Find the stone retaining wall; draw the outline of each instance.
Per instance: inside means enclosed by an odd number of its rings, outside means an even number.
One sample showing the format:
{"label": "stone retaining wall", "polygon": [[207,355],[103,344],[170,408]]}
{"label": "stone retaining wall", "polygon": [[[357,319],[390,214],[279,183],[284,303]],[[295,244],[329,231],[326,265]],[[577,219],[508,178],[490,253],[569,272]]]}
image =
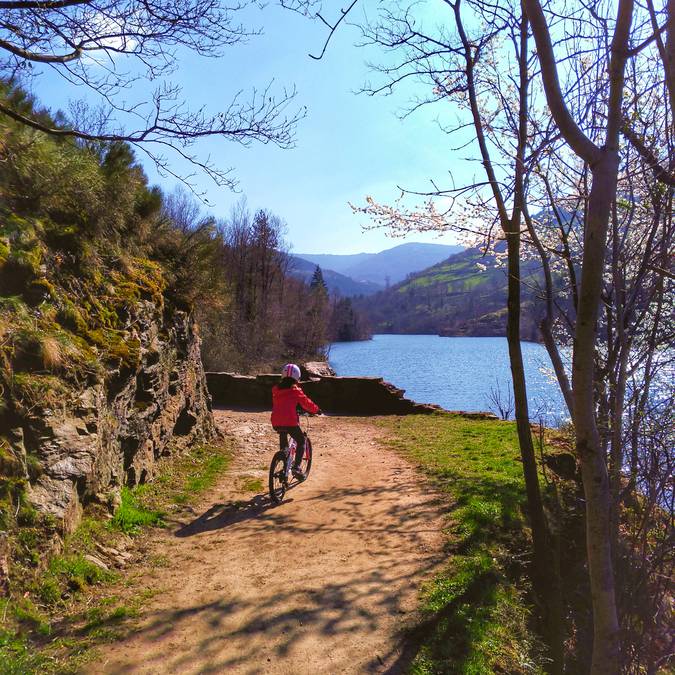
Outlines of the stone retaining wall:
{"label": "stone retaining wall", "polygon": [[[300,383],[306,394],[326,412],[349,415],[426,414],[443,410],[439,406],[428,404],[419,404],[404,397],[404,390],[398,388],[380,378],[324,376]],[[206,374],[208,388],[214,404],[225,407],[239,407],[271,410],[271,388],[280,378],[275,374],[263,374],[255,376],[246,376],[230,373],[212,372]],[[482,418],[495,418],[491,413],[462,413],[468,416]]]}

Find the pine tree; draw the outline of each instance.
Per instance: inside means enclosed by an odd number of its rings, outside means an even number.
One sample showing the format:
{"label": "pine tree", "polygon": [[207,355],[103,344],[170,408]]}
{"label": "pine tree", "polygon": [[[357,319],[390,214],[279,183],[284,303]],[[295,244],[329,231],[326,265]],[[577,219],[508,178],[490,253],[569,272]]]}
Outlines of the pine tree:
{"label": "pine tree", "polygon": [[317,265],[311,279],[310,286],[311,290],[322,290],[327,292],[327,287],[323,275],[322,271],[319,265]]}

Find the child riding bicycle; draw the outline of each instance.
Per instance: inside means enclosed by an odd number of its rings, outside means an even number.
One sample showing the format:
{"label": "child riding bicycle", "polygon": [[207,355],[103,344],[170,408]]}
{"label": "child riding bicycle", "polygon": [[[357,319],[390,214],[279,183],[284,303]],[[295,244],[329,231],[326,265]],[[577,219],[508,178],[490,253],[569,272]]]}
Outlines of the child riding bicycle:
{"label": "child riding bicycle", "polygon": [[300,467],[305,448],[304,435],[299,425],[298,406],[311,414],[320,414],[321,410],[312,400],[305,395],[298,383],[301,376],[300,368],[296,364],[288,363],[283,368],[280,382],[272,388],[273,407],[271,417],[271,423],[274,429],[280,436],[280,446],[281,450],[286,449],[289,435],[296,441],[297,447],[292,473],[299,480],[304,480],[305,476]]}

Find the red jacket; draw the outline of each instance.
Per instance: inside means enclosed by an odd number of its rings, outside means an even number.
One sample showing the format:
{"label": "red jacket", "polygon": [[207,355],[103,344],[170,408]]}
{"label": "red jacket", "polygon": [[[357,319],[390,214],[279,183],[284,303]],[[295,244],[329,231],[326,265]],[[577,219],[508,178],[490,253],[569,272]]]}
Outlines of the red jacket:
{"label": "red jacket", "polygon": [[273,386],[272,391],[273,406],[271,418],[271,422],[274,427],[288,426],[291,427],[299,425],[299,419],[296,407],[298,405],[308,412],[315,414],[319,412],[319,407],[310,399],[305,394],[297,383],[289,388],[281,388],[277,385]]}

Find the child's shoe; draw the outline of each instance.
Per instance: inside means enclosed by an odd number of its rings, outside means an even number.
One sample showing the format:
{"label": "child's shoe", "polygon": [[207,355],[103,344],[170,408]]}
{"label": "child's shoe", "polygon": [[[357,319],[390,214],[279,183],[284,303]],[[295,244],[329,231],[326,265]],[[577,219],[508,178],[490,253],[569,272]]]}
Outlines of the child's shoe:
{"label": "child's shoe", "polygon": [[293,466],[292,470],[292,474],[297,480],[301,482],[305,480],[307,478],[306,477],[304,473],[300,467]]}

